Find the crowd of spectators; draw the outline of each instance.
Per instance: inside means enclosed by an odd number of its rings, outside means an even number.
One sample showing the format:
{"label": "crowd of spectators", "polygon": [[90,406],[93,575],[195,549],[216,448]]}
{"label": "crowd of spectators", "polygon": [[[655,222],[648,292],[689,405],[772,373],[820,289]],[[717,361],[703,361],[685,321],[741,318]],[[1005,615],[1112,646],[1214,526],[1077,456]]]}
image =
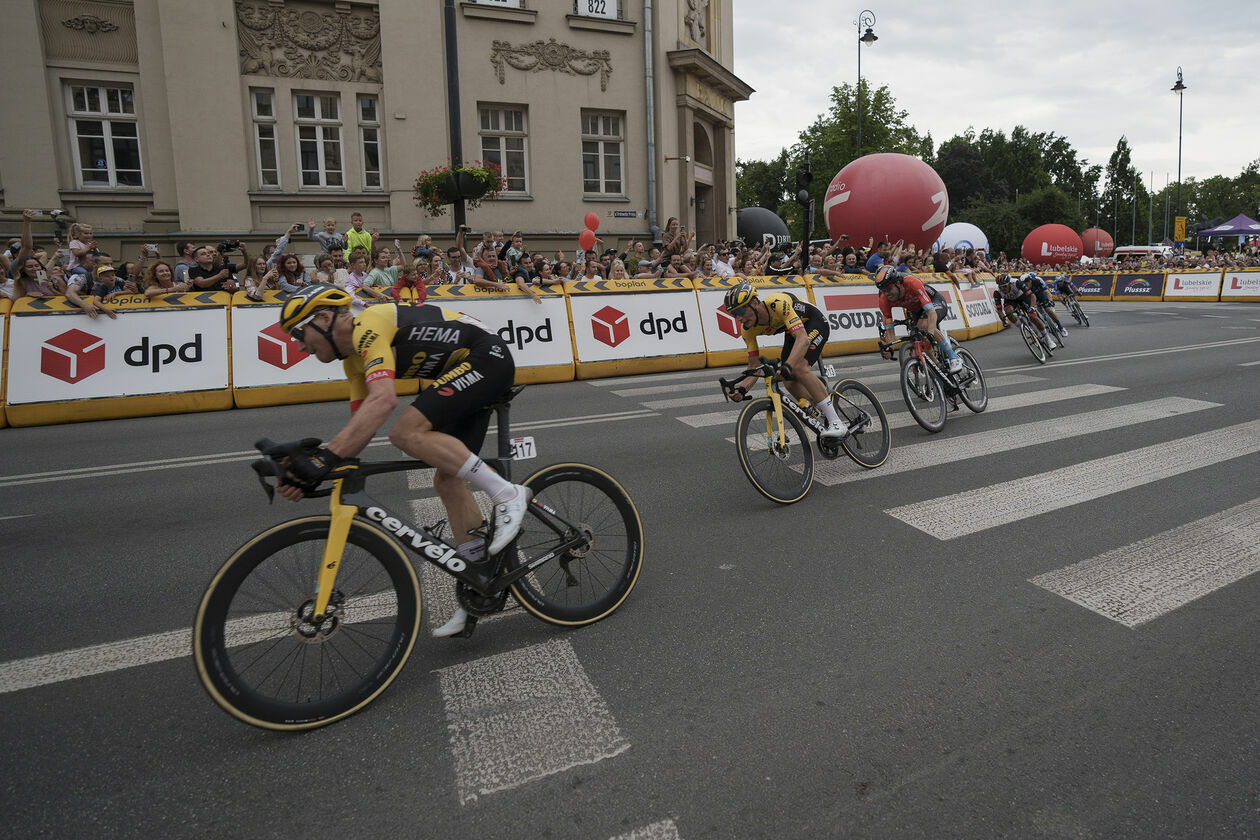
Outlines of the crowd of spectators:
{"label": "crowd of spectators", "polygon": [[[773,275],[863,276],[886,263],[910,274],[947,273],[964,283],[988,272],[1059,274],[1104,271],[1150,271],[1260,267],[1260,255],[1254,245],[1230,252],[1212,249],[1176,255],[1094,260],[1068,266],[1042,265],[970,248],[925,252],[902,242],[850,243],[847,237],[803,243],[697,242],[697,234],[670,217],[658,243],[631,237],[611,246],[596,236],[594,248],[548,253],[530,248],[521,232],[483,231],[471,246],[471,228],[460,226],[451,245],[439,248],[429,234],[421,234],[409,250],[397,239],[383,244],[379,230],[365,230],[361,213],[352,213],[349,227],[339,234],[335,218],[293,225],[255,257],[243,241],[225,240],[215,244],[179,241],[173,263],[161,257],[155,244],[141,246],[134,261],[119,262],[98,247],[91,224],[70,224],[65,241],[49,249],[34,243],[31,226],[37,211],[23,211],[22,233],[0,256],[4,279],[0,291],[5,298],[62,296],[92,317],[117,317],[110,301],[131,294],[151,299],[193,291],[241,291],[256,301],[269,291],[288,293],[311,283],[332,283],[369,300],[398,301],[405,298],[423,303],[428,285],[465,283],[503,291],[515,289],[541,304],[544,291],[568,280],[694,277],[749,277]],[[310,269],[290,247],[300,232],[320,247]]]}

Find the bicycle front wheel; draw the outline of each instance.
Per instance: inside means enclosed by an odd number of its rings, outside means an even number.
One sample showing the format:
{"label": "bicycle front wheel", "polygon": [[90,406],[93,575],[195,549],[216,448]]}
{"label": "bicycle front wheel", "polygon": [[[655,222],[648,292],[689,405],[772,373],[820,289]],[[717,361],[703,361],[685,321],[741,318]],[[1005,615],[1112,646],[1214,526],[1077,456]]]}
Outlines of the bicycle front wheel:
{"label": "bicycle front wheel", "polygon": [[289,521],[262,532],[235,552],[212,579],[198,608],[193,633],[193,654],[200,681],[218,706],[245,723],[273,730],[304,730],[326,725],[351,715],[371,702],[391,683],[408,659],[420,627],[420,586],[414,569],[393,539],[358,519],[352,523],[325,618],[317,624],[313,620],[316,582],[331,521],[326,515]]}
{"label": "bicycle front wheel", "polygon": [[780,412],[782,426],[777,419],[772,399],[762,398],[746,404],[737,421],[736,444],[741,467],[752,484],[765,497],[781,504],[791,504],[803,498],[812,485],[814,470],[813,453],[805,427],[795,415],[785,410]]}
{"label": "bicycle front wheel", "polygon": [[1045,364],[1047,360],[1046,348],[1042,344],[1030,324],[1021,321],[1019,326],[1021,337],[1030,351],[1040,363]]}
{"label": "bicycle front wheel", "polygon": [[853,461],[864,468],[873,469],[882,465],[887,458],[891,448],[891,433],[885,412],[878,398],[867,386],[856,380],[849,379],[841,382],[832,390],[831,399],[836,411],[849,427],[850,433],[840,441],[842,448]]}
{"label": "bicycle front wheel", "polygon": [[982,370],[973,355],[966,349],[955,346],[955,351],[962,360],[964,368],[955,376],[960,385],[959,396],[971,411],[978,413],[983,412],[987,406],[988,400],[987,388]]}
{"label": "bicycle front wheel", "polygon": [[533,569],[508,587],[516,600],[530,612],[549,623],[566,626],[580,626],[600,620],[618,608],[636,584],[643,555],[642,523],[633,501],[619,483],[605,472],[586,465],[568,463],[546,467],[523,481],[544,510],[531,505],[509,559],[508,571],[517,569],[577,538],[582,541]]}
{"label": "bicycle front wheel", "polygon": [[900,384],[903,397],[910,412],[917,423],[928,432],[937,433],[944,427],[947,413],[947,407],[943,387],[932,370],[918,358],[911,358],[900,370]]}

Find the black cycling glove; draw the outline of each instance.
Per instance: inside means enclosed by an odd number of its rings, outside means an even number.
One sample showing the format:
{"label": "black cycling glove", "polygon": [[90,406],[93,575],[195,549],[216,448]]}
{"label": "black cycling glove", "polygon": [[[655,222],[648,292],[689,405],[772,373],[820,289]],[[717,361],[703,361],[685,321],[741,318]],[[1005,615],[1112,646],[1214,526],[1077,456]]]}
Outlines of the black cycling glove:
{"label": "black cycling glove", "polygon": [[343,459],[325,447],[319,447],[313,451],[297,453],[289,456],[287,466],[285,483],[307,490],[313,489],[319,485],[331,471],[343,463]]}

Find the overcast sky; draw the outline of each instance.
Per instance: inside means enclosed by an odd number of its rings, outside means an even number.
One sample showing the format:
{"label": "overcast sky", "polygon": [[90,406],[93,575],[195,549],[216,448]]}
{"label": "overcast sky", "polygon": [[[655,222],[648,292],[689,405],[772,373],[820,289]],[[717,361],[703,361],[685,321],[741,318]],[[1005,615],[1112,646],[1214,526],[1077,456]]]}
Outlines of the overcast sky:
{"label": "overcast sky", "polygon": [[1178,97],[1171,91],[1179,65],[1185,76],[1182,177],[1236,176],[1260,154],[1260,0],[1220,0],[1210,3],[1057,0],[1027,4],[965,0],[871,0],[869,5],[840,4],[832,0],[734,0],[735,74],[756,90],[749,101],[736,104],[736,152],[738,159],[769,159],[796,141],[799,133],[827,108],[831,88],[857,80],[857,14],[866,7],[875,13],[876,44],[862,47],[861,75],[872,86],[886,85],[919,133],[930,133],[936,146],[971,127],[1010,131],[1017,125],[1064,136],[1088,163],[1105,166],[1121,135],[1128,136],[1134,166],[1160,190],[1168,178],[1176,182],[1178,157]]}

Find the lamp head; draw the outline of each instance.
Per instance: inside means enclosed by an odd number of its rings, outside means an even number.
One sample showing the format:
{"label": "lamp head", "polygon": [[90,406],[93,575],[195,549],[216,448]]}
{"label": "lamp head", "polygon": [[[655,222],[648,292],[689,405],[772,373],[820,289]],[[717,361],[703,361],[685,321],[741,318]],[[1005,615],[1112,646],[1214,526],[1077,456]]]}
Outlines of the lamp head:
{"label": "lamp head", "polygon": [[871,28],[867,27],[865,32],[859,40],[869,46],[879,39],[873,32]]}
{"label": "lamp head", "polygon": [[1175,85],[1170,89],[1180,97],[1187,86],[1183,84],[1183,76],[1182,69],[1179,65],[1177,69],[1177,77]]}

